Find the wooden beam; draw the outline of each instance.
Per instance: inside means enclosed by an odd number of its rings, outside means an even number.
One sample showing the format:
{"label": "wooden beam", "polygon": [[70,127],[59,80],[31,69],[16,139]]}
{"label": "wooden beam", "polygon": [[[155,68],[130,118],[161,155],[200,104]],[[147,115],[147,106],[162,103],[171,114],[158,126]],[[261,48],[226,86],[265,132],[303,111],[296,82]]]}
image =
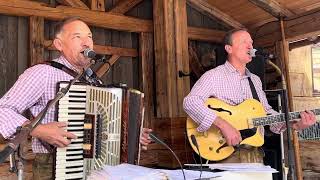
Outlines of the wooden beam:
{"label": "wooden beam", "polygon": [[80,0],[58,0],[56,1],[63,5],[68,6],[72,6],[70,7],[85,9],[89,9],[85,3],[84,3]]}
{"label": "wooden beam", "polygon": [[111,13],[124,14],[138,4],[144,0],[122,0],[118,2],[114,8],[109,11]]}
{"label": "wooden beam", "polygon": [[154,32],[154,40],[155,58],[156,92],[156,111],[157,117],[172,117],[177,116],[178,109],[177,108],[177,85],[176,87],[177,72],[175,58],[176,60],[175,54],[174,29],[174,25],[173,2],[168,0],[153,0],[153,10]]}
{"label": "wooden beam", "polygon": [[236,28],[245,27],[241,23],[237,21],[230,16],[218,9],[210,4],[205,0],[187,0],[188,4],[195,9],[211,18],[215,18],[221,21],[234,28]]}
{"label": "wooden beam", "polygon": [[[291,20],[284,21],[285,35],[287,41],[292,42],[296,41],[310,37],[319,35],[320,33],[319,26],[320,28],[320,11]],[[277,41],[281,40],[281,31],[278,22],[273,22],[259,29],[259,33],[258,31],[255,41],[255,42],[261,46],[265,46],[265,44],[272,44],[276,42]]]}
{"label": "wooden beam", "polygon": [[191,40],[205,41],[210,42],[218,42],[218,43],[223,41],[224,35],[225,37],[226,32],[212,29],[199,28],[195,27],[188,27],[188,38]]}
{"label": "wooden beam", "polygon": [[43,6],[44,4],[30,1],[16,0],[0,0],[0,13],[2,14],[18,16],[38,16],[43,17],[47,19],[54,20],[60,20],[67,17],[72,16],[78,16],[90,25],[109,29],[113,29],[121,31],[138,32],[152,32],[153,28],[152,21],[146,20],[109,13],[87,10],[68,7],[63,6],[55,8]]}
{"label": "wooden beam", "polygon": [[301,47],[310,45],[319,43],[320,41],[320,37],[317,37],[313,40],[305,39],[305,40],[294,42],[289,44],[289,49],[290,51],[296,48],[300,48]]}
{"label": "wooden beam", "polygon": [[144,104],[145,108],[144,123],[144,127],[149,127],[153,129],[154,127],[152,120],[153,120],[154,116],[154,103],[155,105],[154,98],[155,94],[154,93],[154,63],[153,38],[153,34],[151,33],[140,33],[139,38],[139,55],[141,63],[140,91],[144,92]]}
{"label": "wooden beam", "polygon": [[[186,0],[174,0],[174,21],[175,43],[176,65],[176,67],[177,71],[187,72],[191,71],[189,69],[189,63],[188,42],[188,38],[187,15],[187,5]],[[177,76],[177,83],[178,113],[178,117],[185,117],[187,116],[183,108],[183,103],[184,97],[186,97],[190,91],[190,77],[188,76],[181,77]]]}
{"label": "wooden beam", "polygon": [[96,72],[96,73],[98,77],[102,77],[112,66],[120,57],[119,55],[114,55],[107,61],[110,63],[105,63],[99,67],[97,71]]}
{"label": "wooden beam", "polygon": [[289,17],[294,15],[294,13],[282,6],[278,1],[274,0],[248,0],[252,3],[258,7],[259,7],[267,12],[273,16],[277,18],[282,17]]}
{"label": "wooden beam", "polygon": [[[136,57],[138,56],[138,52],[136,49],[130,48],[123,48],[107,46],[98,45],[94,45],[94,51],[99,54],[112,55],[116,55],[128,57]],[[52,40],[45,40],[43,43],[44,47],[50,50],[56,50],[56,49],[52,43]]]}
{"label": "wooden beam", "polygon": [[44,48],[43,44],[44,38],[44,19],[43,17],[31,16],[29,19],[29,39],[30,57],[30,61],[29,65],[32,65],[37,64],[43,61],[44,59]]}
{"label": "wooden beam", "polygon": [[89,0],[89,5],[90,3],[91,10],[100,11],[105,11],[105,1],[103,0]]}
{"label": "wooden beam", "polygon": [[154,33],[155,59],[156,85],[157,117],[182,117],[186,115],[183,109],[183,99],[190,90],[189,77],[178,77],[178,71],[189,72],[188,43],[187,23],[186,6],[185,0],[153,0],[154,16]]}

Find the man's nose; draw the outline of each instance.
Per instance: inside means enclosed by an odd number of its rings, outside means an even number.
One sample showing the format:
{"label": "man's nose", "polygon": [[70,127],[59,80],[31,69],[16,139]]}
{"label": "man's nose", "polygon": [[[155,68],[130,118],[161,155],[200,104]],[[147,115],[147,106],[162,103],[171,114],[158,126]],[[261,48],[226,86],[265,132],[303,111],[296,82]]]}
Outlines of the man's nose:
{"label": "man's nose", "polygon": [[92,39],[90,38],[82,38],[82,46],[85,46],[90,47],[92,44]]}

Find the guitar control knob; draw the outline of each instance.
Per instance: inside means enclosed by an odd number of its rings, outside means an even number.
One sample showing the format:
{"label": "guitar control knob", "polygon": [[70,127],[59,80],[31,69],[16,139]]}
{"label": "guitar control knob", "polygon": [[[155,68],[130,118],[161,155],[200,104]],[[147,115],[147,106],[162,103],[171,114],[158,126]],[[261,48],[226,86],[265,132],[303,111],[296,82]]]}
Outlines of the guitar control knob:
{"label": "guitar control knob", "polygon": [[213,147],[209,147],[209,150],[212,151],[213,151]]}
{"label": "guitar control knob", "polygon": [[224,144],[224,140],[219,140],[219,144]]}

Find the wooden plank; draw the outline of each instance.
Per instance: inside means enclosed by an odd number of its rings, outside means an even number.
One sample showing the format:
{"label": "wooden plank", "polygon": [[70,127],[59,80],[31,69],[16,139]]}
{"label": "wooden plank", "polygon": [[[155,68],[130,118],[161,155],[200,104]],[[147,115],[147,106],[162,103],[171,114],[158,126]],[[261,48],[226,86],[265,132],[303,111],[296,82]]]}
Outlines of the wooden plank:
{"label": "wooden plank", "polygon": [[[188,41],[188,36],[187,19],[186,0],[175,0],[174,3],[174,19],[175,42],[176,46],[175,50],[176,62],[176,67],[177,71],[187,72],[191,71],[189,69],[189,64]],[[190,91],[190,78],[189,76],[185,76],[183,77],[178,77],[177,81],[178,111],[178,116],[181,117],[186,116],[186,114],[183,108],[183,101],[184,97],[186,97]]]}
{"label": "wooden plank", "polygon": [[269,13],[273,16],[277,18],[282,17],[289,17],[294,15],[294,13],[282,6],[278,1],[274,0],[248,0],[252,3],[258,7],[259,7]]}
{"label": "wooden plank", "polygon": [[29,37],[30,57],[30,65],[33,65],[38,63],[43,62],[44,58],[44,45],[43,47],[44,41],[44,18],[42,17],[35,16],[31,16],[29,20]]}
{"label": "wooden plank", "polygon": [[70,16],[78,16],[90,25],[105,28],[118,30],[122,31],[137,32],[152,32],[153,28],[152,21],[146,20],[109,13],[87,10],[74,8],[70,7],[60,6],[56,8],[48,7],[43,6],[41,3],[31,2],[33,1],[13,0],[9,1],[5,0],[0,0],[0,13],[8,15],[23,16],[38,16],[43,17],[47,19],[54,20],[60,20]]}
{"label": "wooden plank", "polygon": [[153,0],[154,26],[154,41],[155,57],[156,93],[156,105],[157,103],[156,111],[157,117],[173,117],[177,116],[178,109],[177,108],[178,104],[176,83],[177,75],[176,64],[174,34],[175,36],[174,28],[174,24],[173,1],[167,0]]}
{"label": "wooden plank", "polygon": [[[301,159],[303,159],[302,164],[302,168],[305,170],[316,172],[320,172],[320,163],[319,165],[320,159],[320,151],[318,151],[318,149],[320,145],[320,141],[312,140],[314,141],[308,140],[309,141],[304,140],[302,141],[300,141],[300,146],[303,151],[301,151]],[[318,178],[313,178],[316,179]]]}
{"label": "wooden plank", "polygon": [[227,14],[226,14],[220,10],[208,3],[207,1],[203,0],[187,0],[188,4],[195,9],[210,17],[213,17],[218,19],[230,26],[234,28],[236,28],[245,27],[241,23],[237,21]]}
{"label": "wooden plank", "polygon": [[191,46],[189,46],[189,57],[190,65],[192,72],[197,76],[198,80],[204,72],[205,74],[205,71],[202,65],[201,64],[199,59],[193,47]]}
{"label": "wooden plank", "polygon": [[290,51],[296,49],[296,48],[300,48],[306,46],[316,44],[320,42],[320,37],[318,37],[311,39],[307,39],[300,41],[294,42],[289,44],[289,49]]}
{"label": "wooden plank", "polygon": [[89,9],[85,3],[84,3],[80,0],[57,0],[57,2],[66,6],[70,6],[75,8],[88,9]]}
{"label": "wooden plank", "polygon": [[18,60],[18,48],[17,50],[18,42],[18,18],[16,17],[11,17],[6,17],[7,19],[8,24],[7,25],[7,31],[6,35],[7,41],[4,45],[6,48],[6,53],[8,65],[7,63],[7,69],[6,69],[8,74],[6,75],[11,79],[8,79],[8,87],[12,87],[17,79],[19,74],[18,73],[18,65],[19,67]]}
{"label": "wooden plank", "polygon": [[153,41],[153,34],[151,33],[140,33],[139,38],[139,54],[141,62],[141,75],[140,86],[141,84],[140,90],[145,93],[144,94],[145,116],[144,123],[144,127],[148,127],[153,128],[152,120],[154,116],[154,84],[153,82],[155,77],[154,76],[154,62]]}
{"label": "wooden plank", "polygon": [[29,36],[28,38],[28,19],[23,17],[18,17],[18,35],[17,53],[18,69],[17,71],[18,75],[22,74],[24,70],[28,67],[28,47],[27,49],[29,43],[28,40]]}
{"label": "wooden plank", "polygon": [[108,63],[104,63],[104,64],[100,66],[96,72],[96,73],[98,77],[102,77],[112,66],[120,57],[119,55],[113,55],[108,61]]}
{"label": "wooden plank", "polygon": [[[182,164],[189,163],[194,163],[194,159],[192,159],[192,152],[193,152],[185,134],[186,126],[186,117],[178,117],[176,118],[158,118],[154,120],[155,125],[154,129],[154,133],[165,142],[166,142],[169,147],[174,151],[180,160]],[[158,150],[151,150],[158,153],[158,166],[170,168],[175,168],[180,167],[178,163],[168,150],[160,146]]]}
{"label": "wooden plank", "polygon": [[118,2],[115,7],[114,7],[108,12],[113,13],[120,14],[124,14],[130,10],[131,9],[138,4],[144,0],[122,0]]}
{"label": "wooden plank", "polygon": [[103,0],[89,0],[89,5],[90,3],[91,10],[100,11],[105,11],[105,1]]}
{"label": "wooden plank", "polygon": [[203,41],[212,42],[222,43],[224,37],[226,33],[226,32],[218,30],[210,29],[201,28],[195,27],[188,27],[188,38],[191,40]]}
{"label": "wooden plank", "polygon": [[[112,55],[116,55],[128,57],[136,57],[138,56],[138,52],[136,49],[130,48],[123,48],[107,46],[98,45],[94,45],[94,51],[99,54]],[[44,47],[50,50],[56,50],[56,49],[52,43],[52,40],[45,40],[43,43]]]}
{"label": "wooden plank", "polygon": [[[120,59],[114,64],[113,69],[113,80],[112,78],[113,83],[123,83],[127,84],[128,87],[133,88],[134,88],[133,75],[133,62],[131,57],[120,57]],[[131,33],[114,31],[112,33],[112,37],[111,41],[113,46],[122,47],[132,47],[132,44]]]}
{"label": "wooden plank", "polygon": [[313,94],[312,75],[312,55],[311,48],[310,46],[307,46],[296,49],[295,49],[289,52],[289,56],[290,62],[288,67],[291,85],[292,92],[292,96],[310,96],[310,98]]}

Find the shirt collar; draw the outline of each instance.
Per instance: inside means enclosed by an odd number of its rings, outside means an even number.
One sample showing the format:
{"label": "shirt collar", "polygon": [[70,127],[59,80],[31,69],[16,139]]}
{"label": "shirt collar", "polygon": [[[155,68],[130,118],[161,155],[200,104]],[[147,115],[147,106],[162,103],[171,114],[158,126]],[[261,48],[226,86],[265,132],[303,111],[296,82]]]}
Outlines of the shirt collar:
{"label": "shirt collar", "polygon": [[[224,65],[226,70],[230,73],[236,73],[240,74],[238,70],[233,66],[232,65],[228,60],[227,60]],[[251,77],[252,75],[252,74],[248,69],[247,67],[245,70],[245,76],[243,77]]]}
{"label": "shirt collar", "polygon": [[55,61],[66,66],[67,67],[78,73],[79,73],[79,70],[74,67],[62,54],[60,57],[54,60]]}

